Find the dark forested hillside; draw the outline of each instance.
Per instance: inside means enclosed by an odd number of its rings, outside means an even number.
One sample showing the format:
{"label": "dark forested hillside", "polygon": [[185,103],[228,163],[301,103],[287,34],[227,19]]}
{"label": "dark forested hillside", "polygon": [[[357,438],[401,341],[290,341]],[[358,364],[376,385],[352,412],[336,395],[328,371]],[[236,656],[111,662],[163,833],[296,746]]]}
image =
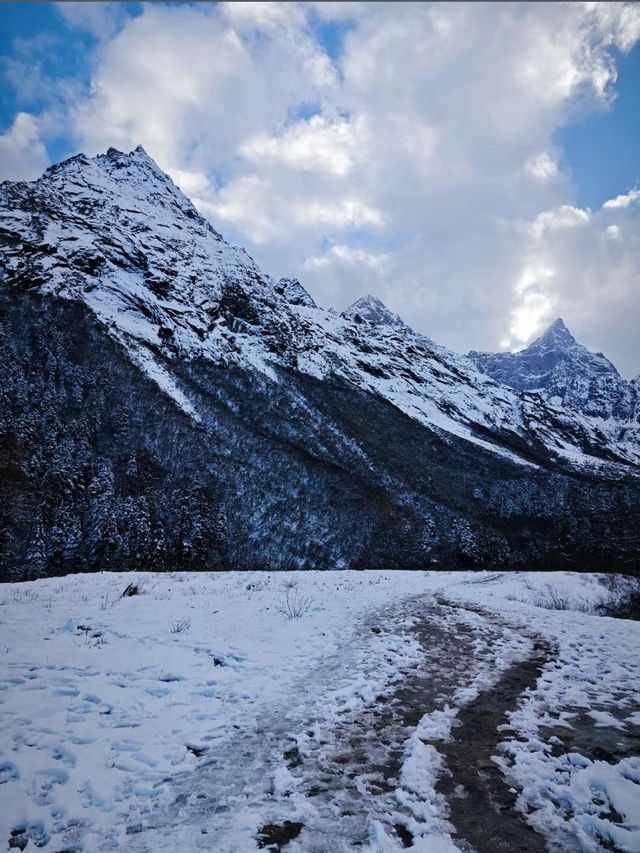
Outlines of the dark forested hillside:
{"label": "dark forested hillside", "polygon": [[0,473],[2,571],[5,577],[32,577],[72,571],[123,568],[251,568],[434,566],[576,566],[629,568],[637,551],[638,494],[634,480],[615,482],[542,470],[534,472],[459,440],[445,441],[382,400],[340,382],[333,385],[292,373],[278,384],[252,374],[195,363],[185,366],[183,380],[204,412],[203,424],[195,424],[135,369],[84,306],[27,293],[3,293],[1,302]]}
{"label": "dark forested hillside", "polygon": [[[203,467],[201,432],[172,409],[163,395],[154,394],[147,379],[137,375],[112,342],[105,338],[84,307],[73,303],[47,302],[32,294],[1,294],[0,352],[4,367],[0,379],[1,514],[0,527],[3,569],[13,576],[35,576],[88,568],[163,568],[169,564],[199,569],[203,564],[220,565],[225,558],[225,518],[214,481]],[[179,462],[188,453],[195,466],[185,470]]]}

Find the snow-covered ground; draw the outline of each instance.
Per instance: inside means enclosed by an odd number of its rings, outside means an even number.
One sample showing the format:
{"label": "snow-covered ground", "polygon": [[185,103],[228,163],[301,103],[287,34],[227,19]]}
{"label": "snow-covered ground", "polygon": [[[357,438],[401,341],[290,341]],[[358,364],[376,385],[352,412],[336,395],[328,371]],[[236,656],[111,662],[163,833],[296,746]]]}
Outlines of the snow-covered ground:
{"label": "snow-covered ground", "polygon": [[[459,849],[446,798],[435,786],[446,769],[440,745],[455,736],[458,710],[499,681],[513,663],[528,658],[537,637],[545,638],[550,656],[535,686],[524,692],[515,711],[504,718],[495,757],[517,797],[516,806],[557,851],[640,850],[640,624],[593,615],[598,603],[618,594],[598,576],[561,573],[392,572],[99,574],[0,586],[0,846],[52,850],[165,850],[250,851],[269,844],[261,828],[291,820],[288,851],[349,849],[357,836],[371,852],[410,849],[442,853]],[[404,682],[417,684],[425,696],[424,715],[411,730],[375,716],[388,700],[396,708]],[[137,596],[121,596],[130,582],[140,587]],[[332,770],[345,768],[339,791]],[[401,745],[390,742],[398,731],[407,733]],[[356,762],[379,766],[377,775]]]}

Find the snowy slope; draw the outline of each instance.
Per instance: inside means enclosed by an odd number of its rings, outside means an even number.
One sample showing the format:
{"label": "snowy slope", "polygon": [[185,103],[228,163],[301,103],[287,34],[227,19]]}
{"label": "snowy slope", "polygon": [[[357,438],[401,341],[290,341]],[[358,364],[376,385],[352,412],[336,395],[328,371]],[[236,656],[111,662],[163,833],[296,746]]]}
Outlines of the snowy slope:
{"label": "snowy slope", "polygon": [[[459,733],[458,719],[468,704],[493,687],[511,664],[530,656],[536,637],[549,644],[551,658],[497,734],[495,762],[503,768],[524,818],[562,850],[637,852],[640,763],[631,746],[640,729],[638,712],[640,623],[591,615],[626,580],[568,573],[388,572],[94,574],[0,586],[0,845],[12,837],[44,850],[216,851],[244,853],[258,849],[258,830],[268,822],[299,821],[305,828],[287,851],[352,850],[354,840],[371,853],[393,853],[404,848],[395,831],[400,824],[413,834],[413,850],[439,852],[465,849],[455,837],[451,804],[435,786],[446,773],[446,747]],[[376,786],[376,761],[397,760],[381,751],[385,733],[377,728],[377,714],[419,670],[427,676],[421,697],[422,710],[395,747],[400,765],[388,788]],[[433,632],[432,647],[424,647],[412,629],[424,616]],[[363,768],[348,741],[363,734],[370,761]],[[129,583],[139,584],[139,595],[121,597]],[[331,786],[331,795],[323,800],[322,785]]]}
{"label": "snowy slope", "polygon": [[132,361],[197,422],[201,418],[197,403],[172,370],[172,361],[202,359],[217,365],[238,365],[278,382],[278,366],[322,379],[341,379],[387,400],[414,419],[444,434],[451,434],[527,465],[541,457],[572,466],[577,465],[617,476],[617,464],[637,466],[640,450],[635,440],[620,441],[615,431],[558,404],[557,395],[547,401],[538,393],[516,391],[488,379],[468,360],[450,352],[415,333],[373,296],[360,300],[340,316],[316,307],[299,282],[285,279],[273,283],[243,250],[230,246],[199,214],[184,195],[140,147],[128,154],[113,150],[90,160],[82,154],[49,169],[36,183],[3,184],[0,191],[3,276],[6,283],[85,303],[127,350]]}

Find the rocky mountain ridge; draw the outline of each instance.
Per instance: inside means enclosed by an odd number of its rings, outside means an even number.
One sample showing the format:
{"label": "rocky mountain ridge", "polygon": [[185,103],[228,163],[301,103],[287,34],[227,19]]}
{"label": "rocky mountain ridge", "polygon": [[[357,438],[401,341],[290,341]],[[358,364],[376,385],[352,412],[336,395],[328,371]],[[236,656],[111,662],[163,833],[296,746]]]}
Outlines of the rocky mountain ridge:
{"label": "rocky mountain ridge", "polygon": [[[314,565],[376,565],[393,558],[419,563],[462,552],[460,542],[492,541],[486,552],[511,551],[510,537],[485,518],[486,490],[507,489],[510,503],[532,499],[515,496],[516,480],[536,492],[534,518],[547,517],[556,499],[540,514],[551,479],[559,477],[580,504],[585,489],[603,490],[614,503],[635,507],[640,449],[630,406],[613,408],[608,420],[545,387],[511,387],[518,377],[489,378],[494,364],[475,353],[460,357],[415,332],[374,297],[362,298],[340,315],[319,308],[296,279],[271,280],[243,250],[228,245],[140,146],[128,154],[113,149],[91,160],[81,154],[47,170],[37,182],[3,184],[0,190],[1,285],[8,319],[4,322],[6,347],[26,358],[34,358],[34,342],[23,329],[44,324],[48,313],[57,318],[60,340],[52,361],[66,361],[57,372],[78,374],[91,390],[100,346],[76,344],[74,368],[67,364],[71,315],[85,330],[86,340],[100,340],[112,370],[126,373],[128,362],[140,378],[127,380],[133,390],[143,382],[167,420],[167,430],[188,431],[191,458],[180,450],[180,470],[165,459],[170,438],[155,424],[152,442],[143,392],[125,395],[129,417],[144,423],[147,434],[137,437],[166,477],[168,468],[181,480],[202,453],[206,473],[195,476],[227,544],[203,547],[203,559],[225,565],[241,558],[227,554],[231,527],[260,564]],[[5,394],[4,438],[15,457],[4,483],[7,498],[21,494],[23,438],[16,436],[15,424],[29,414],[19,401],[30,391],[27,376],[16,374]],[[321,538],[334,514],[309,484],[315,477],[334,480],[347,515],[364,506],[363,530]],[[126,481],[120,445],[105,435],[100,448],[112,472],[109,489],[119,500]],[[226,466],[247,466],[242,473],[244,504],[220,484]],[[28,540],[47,539],[43,508],[30,509]],[[407,540],[407,548],[374,542],[381,523]],[[266,487],[278,496],[278,509],[268,521],[258,502]],[[462,459],[474,460],[457,487],[445,483]],[[6,550],[18,554],[15,517],[8,514]],[[162,503],[166,487],[149,481],[147,503]],[[162,536],[180,540],[167,509]],[[443,531],[454,519],[459,526],[457,545]],[[412,459],[405,458],[405,447],[389,448],[403,436],[412,446]],[[212,452],[195,449],[195,435],[205,435]],[[42,364],[42,382],[50,382],[51,364]],[[371,433],[375,421],[386,423],[384,435]],[[48,565],[51,548],[46,542],[38,548]],[[563,327],[550,333],[569,344]],[[553,352],[551,337],[539,350]],[[487,556],[464,557],[481,565]],[[357,416],[369,409],[369,422]],[[550,554],[551,544],[537,549]]]}

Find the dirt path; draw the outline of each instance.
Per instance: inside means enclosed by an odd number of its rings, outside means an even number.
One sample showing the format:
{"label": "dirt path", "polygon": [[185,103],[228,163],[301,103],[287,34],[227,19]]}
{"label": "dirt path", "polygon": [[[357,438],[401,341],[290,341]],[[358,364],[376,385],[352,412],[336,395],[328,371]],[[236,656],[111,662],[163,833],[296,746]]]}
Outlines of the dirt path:
{"label": "dirt path", "polygon": [[[504,735],[498,729],[524,689],[532,685],[553,650],[541,642],[526,640],[492,614],[467,610],[427,597],[409,600],[369,615],[335,656],[316,670],[279,708],[266,709],[234,741],[222,744],[198,771],[177,781],[175,805],[167,814],[152,816],[142,835],[132,839],[132,850],[154,850],[153,833],[175,833],[180,848],[245,853],[256,846],[271,851],[326,853],[371,848],[372,827],[379,824],[393,849],[410,848],[418,836],[430,834],[435,826],[451,833],[459,849],[489,853],[546,850],[543,841],[513,808],[514,798],[491,759]],[[452,741],[434,744],[445,761],[428,809],[403,789],[407,741],[425,715],[440,711],[447,706],[459,709]],[[358,707],[335,714],[327,698],[351,679],[372,677],[382,661],[375,657],[390,644],[374,642],[380,636],[418,645],[417,663],[400,667],[397,683]],[[501,655],[520,648],[519,661],[500,672]],[[477,697],[465,705],[465,691]],[[492,678],[498,682],[486,689]]]}
{"label": "dirt path", "polygon": [[452,741],[441,745],[440,750],[445,758],[447,773],[440,777],[435,788],[446,796],[450,811],[449,819],[458,832],[456,837],[467,843],[457,844],[463,850],[474,850],[478,853],[515,853],[520,850],[529,853],[544,853],[547,849],[543,838],[526,823],[521,814],[514,809],[516,794],[505,782],[502,772],[491,758],[496,755],[498,743],[506,738],[497,728],[504,725],[506,712],[516,709],[518,699],[527,688],[533,688],[545,664],[552,656],[552,647],[538,639],[530,657],[510,667],[501,677],[497,685],[460,710]]}

